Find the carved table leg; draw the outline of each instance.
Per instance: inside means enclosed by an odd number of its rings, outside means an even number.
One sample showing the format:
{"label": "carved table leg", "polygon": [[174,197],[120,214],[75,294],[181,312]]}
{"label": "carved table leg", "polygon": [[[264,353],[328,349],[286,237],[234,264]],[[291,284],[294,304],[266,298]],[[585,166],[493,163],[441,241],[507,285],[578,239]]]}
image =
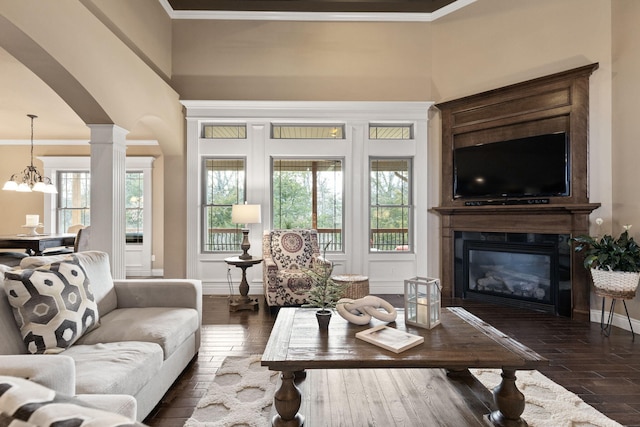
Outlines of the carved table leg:
{"label": "carved table leg", "polygon": [[275,392],[274,399],[274,404],[277,414],[272,419],[272,426],[279,427],[301,427],[304,423],[304,417],[298,412],[301,404],[301,393],[294,382],[296,373],[284,370],[281,374],[281,387]]}
{"label": "carved table leg", "polygon": [[493,391],[494,400],[497,407],[496,411],[492,412],[489,416],[490,421],[496,426],[501,427],[524,427],[528,426],[525,420],[521,418],[525,405],[524,395],[518,390],[515,381],[516,381],[515,370],[502,368],[502,381]]}

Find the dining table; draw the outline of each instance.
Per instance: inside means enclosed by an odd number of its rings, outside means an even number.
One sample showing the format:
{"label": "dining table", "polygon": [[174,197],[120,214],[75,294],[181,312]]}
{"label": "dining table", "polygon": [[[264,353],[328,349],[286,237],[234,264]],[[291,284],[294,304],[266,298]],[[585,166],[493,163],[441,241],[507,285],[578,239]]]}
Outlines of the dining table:
{"label": "dining table", "polygon": [[73,247],[75,242],[76,234],[70,233],[56,233],[46,234],[35,234],[37,235],[26,234],[0,235],[0,249],[24,249],[27,254],[32,255],[42,255],[46,249],[58,247]]}

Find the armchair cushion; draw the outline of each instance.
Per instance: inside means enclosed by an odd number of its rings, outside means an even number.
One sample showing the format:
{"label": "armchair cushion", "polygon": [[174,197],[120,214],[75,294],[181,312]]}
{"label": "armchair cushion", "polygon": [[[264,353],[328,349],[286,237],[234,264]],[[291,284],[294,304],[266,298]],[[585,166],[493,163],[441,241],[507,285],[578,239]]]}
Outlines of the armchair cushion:
{"label": "armchair cushion", "polygon": [[314,284],[313,277],[306,271],[314,268],[318,262],[322,262],[319,250],[317,231],[311,229],[267,230],[263,237],[263,258],[264,262],[263,279],[267,304],[271,306],[295,306],[307,303],[308,295]]}
{"label": "armchair cushion", "polygon": [[5,290],[28,351],[34,354],[50,353],[58,353],[69,347],[85,333],[98,325],[98,308],[85,271],[74,255],[68,259],[34,269],[9,271],[5,273]]}
{"label": "armchair cushion", "polygon": [[293,270],[307,268],[311,267],[313,256],[320,254],[317,250],[317,237],[316,240],[316,247],[313,246],[311,240],[311,234],[305,230],[275,230],[271,232],[271,243],[270,247],[271,257],[274,261],[278,269],[286,269]]}

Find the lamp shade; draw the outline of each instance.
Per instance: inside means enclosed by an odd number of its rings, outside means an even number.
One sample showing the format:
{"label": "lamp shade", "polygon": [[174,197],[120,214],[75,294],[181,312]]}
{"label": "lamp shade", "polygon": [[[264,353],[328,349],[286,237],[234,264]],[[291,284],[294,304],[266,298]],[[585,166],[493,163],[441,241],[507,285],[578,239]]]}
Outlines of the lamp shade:
{"label": "lamp shade", "polygon": [[245,204],[241,205],[232,205],[232,222],[236,224],[256,224],[261,222],[261,205],[256,205]]}

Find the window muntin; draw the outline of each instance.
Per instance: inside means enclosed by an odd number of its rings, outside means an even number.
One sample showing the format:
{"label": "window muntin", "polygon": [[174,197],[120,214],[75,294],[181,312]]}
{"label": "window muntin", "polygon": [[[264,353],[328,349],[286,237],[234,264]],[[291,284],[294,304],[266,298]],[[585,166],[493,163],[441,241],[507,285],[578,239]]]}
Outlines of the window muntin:
{"label": "window muntin", "polygon": [[413,124],[372,124],[369,125],[369,139],[374,140],[410,140],[414,139]]}
{"label": "window muntin", "polygon": [[318,230],[319,245],[323,249],[328,243],[327,251],[338,252],[343,251],[343,161],[339,159],[272,159],[273,221],[273,228],[280,229],[309,228]]}
{"label": "window muntin", "polygon": [[271,139],[345,139],[345,124],[340,124],[271,124]]}
{"label": "window muntin", "polygon": [[246,139],[247,137],[246,124],[206,124],[202,126],[202,138],[209,139]]}
{"label": "window muntin", "polygon": [[202,252],[219,252],[240,251],[242,236],[240,225],[232,223],[231,218],[232,204],[242,204],[245,200],[245,168],[246,163],[244,158],[204,158],[203,163],[204,180],[203,187],[203,221]]}
{"label": "window muntin", "polygon": [[413,245],[411,237],[412,178],[412,162],[410,158],[370,158],[370,251],[413,251]]}
{"label": "window muntin", "polygon": [[143,244],[143,236],[144,180],[144,173],[141,171],[127,171],[125,178],[125,221],[126,244]]}
{"label": "window muntin", "polygon": [[57,190],[58,188],[56,215],[57,217],[57,229],[60,232],[66,232],[70,226],[80,224],[86,226],[90,225],[90,172],[86,171],[59,171],[57,174]]}

